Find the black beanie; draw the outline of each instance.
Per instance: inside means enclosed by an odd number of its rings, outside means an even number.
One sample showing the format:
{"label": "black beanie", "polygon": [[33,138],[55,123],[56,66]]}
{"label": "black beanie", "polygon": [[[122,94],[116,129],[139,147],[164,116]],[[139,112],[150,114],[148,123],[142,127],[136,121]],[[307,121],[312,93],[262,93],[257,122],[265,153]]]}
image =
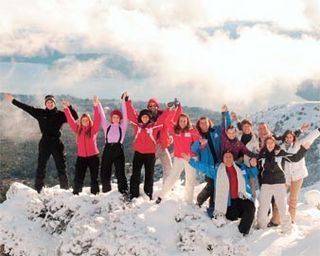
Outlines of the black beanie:
{"label": "black beanie", "polygon": [[56,105],[56,101],[53,95],[49,95],[45,96],[45,105],[48,100],[49,100],[53,101]]}
{"label": "black beanie", "polygon": [[140,111],[138,118],[138,122],[140,123],[142,122],[141,118],[144,114],[145,115],[149,116],[149,122],[151,122],[152,114],[152,112],[151,111],[147,109],[144,109]]}

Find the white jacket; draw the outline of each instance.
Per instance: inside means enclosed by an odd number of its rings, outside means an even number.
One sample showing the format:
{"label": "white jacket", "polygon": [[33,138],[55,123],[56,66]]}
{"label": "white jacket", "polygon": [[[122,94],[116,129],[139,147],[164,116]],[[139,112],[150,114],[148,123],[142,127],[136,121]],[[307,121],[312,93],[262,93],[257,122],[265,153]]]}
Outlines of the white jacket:
{"label": "white jacket", "polygon": [[[308,173],[305,162],[305,158],[302,158],[300,161],[296,162],[285,162],[285,167],[284,172],[285,170],[286,185],[290,185],[292,181],[296,181],[300,179],[304,178],[308,176]],[[284,143],[280,147],[285,151],[289,153],[293,153],[293,154],[297,153],[300,148],[302,144],[307,143],[305,142],[312,144],[316,138],[317,139],[320,135],[320,133],[318,129],[316,129],[307,135],[307,136],[300,140],[290,145],[288,145]]]}
{"label": "white jacket", "polygon": [[[258,153],[259,151],[259,141],[258,136],[254,133],[253,132],[251,140],[245,145],[250,151],[254,153]],[[246,166],[250,166],[249,160],[252,159],[249,156],[245,155],[244,154],[243,161]],[[241,132],[238,137],[241,142],[241,138],[243,134],[243,133]]]}
{"label": "white jacket", "polygon": [[[215,211],[218,215],[219,214],[225,215],[227,211],[229,196],[230,188],[230,184],[227,172],[224,163],[221,163],[218,168],[217,173],[215,187],[216,185],[215,192]],[[239,198],[246,198],[247,193],[246,192],[246,184],[245,180],[243,176],[243,171],[235,164],[233,164],[237,174],[238,186],[238,190]]]}

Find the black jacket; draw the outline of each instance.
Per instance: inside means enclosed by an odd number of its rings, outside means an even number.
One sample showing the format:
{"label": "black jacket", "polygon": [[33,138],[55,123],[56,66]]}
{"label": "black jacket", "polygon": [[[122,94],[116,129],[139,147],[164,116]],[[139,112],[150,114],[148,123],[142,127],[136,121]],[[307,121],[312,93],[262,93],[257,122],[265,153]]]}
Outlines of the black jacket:
{"label": "black jacket", "polygon": [[[41,133],[42,133],[42,138],[47,139],[56,139],[60,138],[61,134],[61,128],[63,124],[67,121],[66,117],[63,111],[61,111],[56,108],[52,109],[52,110],[33,107],[18,101],[15,98],[11,103],[25,111],[35,118],[38,121]],[[75,110],[70,106],[70,110],[72,114],[75,119],[78,119],[78,116]]]}
{"label": "black jacket", "polygon": [[265,151],[260,153],[259,160],[258,158],[259,178],[260,184],[284,184],[286,183],[285,179],[284,170],[285,161],[293,162],[297,162],[302,159],[307,151],[304,147],[301,147],[296,154],[291,154],[281,150],[278,153]]}

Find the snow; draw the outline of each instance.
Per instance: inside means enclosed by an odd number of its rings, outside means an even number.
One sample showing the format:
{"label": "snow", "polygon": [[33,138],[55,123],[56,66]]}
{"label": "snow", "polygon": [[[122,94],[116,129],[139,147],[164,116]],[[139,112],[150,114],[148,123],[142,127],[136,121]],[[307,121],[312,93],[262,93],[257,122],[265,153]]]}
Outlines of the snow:
{"label": "snow", "polygon": [[316,207],[320,209],[320,191],[316,190],[309,190],[311,191],[307,191],[304,195],[306,203],[312,206]]}
{"label": "snow", "polygon": [[[320,180],[311,186],[303,188],[300,194],[296,222],[291,233],[282,235],[279,228],[271,228],[264,230],[257,230],[253,227],[248,237],[243,237],[237,230],[238,222],[229,222],[221,227],[217,228],[218,223],[208,218],[205,207],[199,208],[194,205],[186,205],[183,201],[184,188],[183,184],[178,184],[158,206],[144,195],[130,203],[126,202],[116,190],[116,185],[112,185],[114,190],[106,194],[90,195],[90,188],[85,188],[83,193],[78,196],[73,195],[71,190],[60,190],[58,186],[46,188],[39,194],[31,188],[19,183],[14,183],[7,193],[7,200],[0,205],[0,256],[2,245],[8,255],[30,256],[113,255],[222,255],[301,255],[305,256],[317,254],[320,248]],[[302,102],[273,107],[266,111],[257,113],[251,117],[254,123],[265,121],[280,134],[286,129],[297,129],[305,122],[312,122],[313,128],[320,127],[320,102]],[[162,179],[154,184],[155,198],[162,187]],[[315,153],[315,160],[310,164],[319,166],[319,158]],[[195,196],[205,184],[196,186]],[[315,143],[320,153],[320,138]]]}
{"label": "snow", "polygon": [[[248,237],[243,237],[237,230],[238,222],[229,222],[220,228],[216,228],[213,221],[208,218],[204,207],[200,209],[194,205],[187,205],[182,201],[184,188],[182,184],[177,184],[174,189],[158,206],[145,195],[126,203],[113,185],[113,191],[106,194],[91,195],[88,187],[78,196],[73,195],[71,190],[60,190],[58,186],[46,188],[39,195],[32,189],[19,183],[14,183],[7,193],[7,200],[0,205],[0,245],[4,245],[7,253],[14,255],[38,256],[43,255],[136,255],[268,255],[316,255],[320,248],[320,209],[308,203],[310,191],[320,192],[320,181],[309,188],[304,188],[301,194],[296,221],[292,233],[283,236],[278,228],[271,228],[264,230],[257,230],[253,228]],[[155,182],[155,194],[159,193],[163,181]],[[200,191],[205,184],[196,186],[195,196]]]}
{"label": "snow", "polygon": [[311,123],[313,128],[311,130],[317,127],[320,127],[320,101],[305,101],[301,102],[293,102],[286,104],[271,107],[267,110],[258,112],[252,115],[251,118],[254,124],[258,124],[260,122],[264,122],[268,123],[271,128],[276,130],[280,134],[287,129],[295,130],[300,128],[304,122]]}

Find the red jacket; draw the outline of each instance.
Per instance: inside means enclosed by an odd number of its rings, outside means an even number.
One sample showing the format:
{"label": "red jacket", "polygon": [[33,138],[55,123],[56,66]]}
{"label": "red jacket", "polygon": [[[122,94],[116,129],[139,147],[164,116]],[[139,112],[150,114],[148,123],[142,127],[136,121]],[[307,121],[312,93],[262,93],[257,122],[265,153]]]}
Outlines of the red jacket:
{"label": "red jacket", "polygon": [[156,151],[156,143],[157,145],[156,137],[158,133],[162,128],[164,124],[151,123],[151,124],[144,127],[139,124],[135,121],[131,121],[129,118],[131,124],[133,125],[135,137],[134,136],[133,147],[134,151],[140,152],[140,153],[144,154],[151,153],[155,153]]}
{"label": "red jacket", "polygon": [[[165,120],[171,120],[175,113],[175,112],[176,111],[167,109],[165,110],[158,110],[160,114],[159,115],[156,121],[157,124],[162,124],[163,126],[161,130],[160,128],[155,136],[157,144],[160,144],[163,149],[167,148],[170,144],[169,129],[167,125],[166,126],[167,121]],[[129,101],[126,101],[126,107],[128,115],[128,119],[131,120],[129,119],[136,121],[138,117],[139,114],[134,108],[131,100],[127,100]]]}
{"label": "red jacket", "polygon": [[[94,117],[93,124],[91,128],[91,135],[90,137],[86,135],[86,131],[90,128],[88,127],[83,129],[77,139],[77,147],[78,151],[77,155],[80,157],[87,157],[99,154],[99,150],[98,149],[96,139],[97,141],[97,136],[99,129],[101,121],[101,117],[97,107],[94,107]],[[80,125],[76,122],[72,116],[70,111],[67,107],[64,111],[69,125],[76,134]]]}
{"label": "red jacket", "polygon": [[141,124],[137,122],[137,118],[138,116],[132,105],[132,101],[127,101],[126,103],[128,120],[129,120],[133,127],[135,136],[134,139],[133,143],[133,147],[134,151],[137,151],[143,154],[152,153],[156,153],[157,136],[159,132],[163,127],[163,123],[159,123],[158,121],[153,123],[151,123],[145,127]]}

